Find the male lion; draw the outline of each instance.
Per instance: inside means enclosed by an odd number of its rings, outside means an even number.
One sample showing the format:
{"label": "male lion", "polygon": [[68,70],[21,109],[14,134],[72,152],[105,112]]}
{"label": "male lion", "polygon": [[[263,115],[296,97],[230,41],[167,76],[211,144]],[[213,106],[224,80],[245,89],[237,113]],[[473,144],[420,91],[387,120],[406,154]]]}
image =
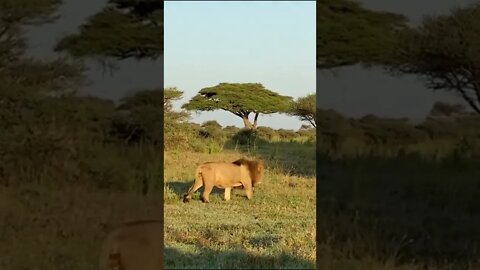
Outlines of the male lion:
{"label": "male lion", "polygon": [[149,221],[138,221],[125,223],[109,233],[104,242],[100,257],[100,270],[158,270],[163,269],[163,262],[161,258],[163,250],[163,238],[162,234],[163,228],[161,221],[157,220],[151,220]]}
{"label": "male lion", "polygon": [[242,158],[231,163],[223,162],[209,162],[199,165],[196,170],[194,183],[185,195],[183,201],[185,202],[189,202],[194,194],[200,187],[204,186],[204,191],[202,195],[202,201],[209,204],[209,195],[215,185],[215,187],[225,189],[224,198],[226,201],[230,201],[231,190],[235,187],[239,187],[243,186],[245,190],[248,199],[251,199],[253,195],[253,187],[262,182],[264,166],[262,161],[250,160],[244,159]]}

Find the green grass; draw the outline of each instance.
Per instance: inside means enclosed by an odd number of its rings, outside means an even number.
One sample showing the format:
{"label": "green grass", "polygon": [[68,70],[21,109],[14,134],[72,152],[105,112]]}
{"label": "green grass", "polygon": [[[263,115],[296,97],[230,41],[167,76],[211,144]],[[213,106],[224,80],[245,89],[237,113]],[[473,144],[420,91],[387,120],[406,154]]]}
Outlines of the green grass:
{"label": "green grass", "polygon": [[[247,146],[229,143],[219,150],[202,152],[176,151],[165,151],[164,175],[165,251],[166,268],[222,268],[265,269],[292,268],[315,269],[316,249],[315,237],[318,237],[319,269],[391,270],[422,269],[436,270],[479,269],[480,247],[480,158],[464,158],[458,151],[447,157],[427,159],[425,153],[417,155],[362,157],[330,157],[323,154],[315,154],[315,145],[304,141],[278,141],[266,142],[260,140]],[[162,206],[156,193],[159,173],[158,155],[142,159],[144,150],[140,149],[127,157],[135,163],[115,163],[126,155],[99,164],[99,172],[105,166],[112,174],[99,174],[97,178],[116,182],[119,187],[127,187],[125,191],[101,190],[95,185],[64,184],[59,186],[33,181],[2,186],[0,190],[0,269],[58,269],[81,270],[97,269],[98,253],[104,237],[112,228],[125,221],[159,218]],[[210,196],[211,204],[200,203],[198,191],[191,203],[183,204],[182,196],[192,184],[195,167],[205,161],[232,161],[243,156],[254,156],[264,159],[267,167],[264,182],[255,189],[253,200],[246,200],[243,190],[235,190],[230,202],[223,201],[223,190],[217,190]],[[136,194],[142,193],[143,181],[153,188],[145,196]],[[128,179],[133,185],[123,185]],[[112,177],[130,172],[119,178]],[[321,207],[316,209],[316,199]],[[318,185],[314,180],[318,173]],[[315,220],[316,211],[320,219]]]}
{"label": "green grass", "polygon": [[[256,149],[239,148],[209,155],[190,152],[166,152],[165,157],[165,261],[165,267],[170,269],[195,268],[252,269],[256,268],[269,269],[315,269],[315,257],[315,149],[313,144],[289,143],[261,145]],[[223,190],[218,190],[210,196],[211,204],[205,204],[199,200],[199,191],[189,204],[182,203],[182,196],[192,184],[195,167],[202,162],[211,161],[232,161],[244,155],[248,155],[248,151],[266,160],[267,168],[263,183],[255,189],[253,200],[247,201],[243,190],[235,190],[231,200],[227,202],[223,201]]]}

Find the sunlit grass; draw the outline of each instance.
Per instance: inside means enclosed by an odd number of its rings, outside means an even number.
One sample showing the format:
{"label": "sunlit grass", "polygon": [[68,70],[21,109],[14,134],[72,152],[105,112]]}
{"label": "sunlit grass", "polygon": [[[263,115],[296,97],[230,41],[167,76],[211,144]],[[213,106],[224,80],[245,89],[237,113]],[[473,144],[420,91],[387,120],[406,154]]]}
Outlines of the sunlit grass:
{"label": "sunlit grass", "polygon": [[[195,167],[202,162],[211,161],[231,161],[248,154],[248,149],[236,150],[226,150],[221,153],[208,155],[190,152],[165,152],[165,246],[166,268],[241,268],[245,269],[260,268],[271,269],[286,268],[315,269],[315,178],[314,169],[315,153],[313,145],[291,145],[287,143],[276,146],[272,145],[262,146],[255,150],[256,156],[266,159],[267,168],[264,181],[255,190],[253,200],[249,201],[245,198],[243,190],[235,190],[231,201],[225,202],[221,193],[212,194],[210,204],[204,204],[198,199],[199,191],[192,202],[184,204],[181,198],[193,182]],[[286,160],[281,161],[281,155],[290,157]],[[273,152],[275,148],[280,149],[277,153]]]}

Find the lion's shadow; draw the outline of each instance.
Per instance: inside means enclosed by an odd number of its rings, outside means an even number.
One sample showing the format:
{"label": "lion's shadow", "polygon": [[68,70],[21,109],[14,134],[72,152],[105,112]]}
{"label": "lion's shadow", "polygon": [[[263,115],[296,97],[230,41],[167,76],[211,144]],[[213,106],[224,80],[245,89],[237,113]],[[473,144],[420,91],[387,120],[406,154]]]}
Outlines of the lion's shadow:
{"label": "lion's shadow", "polygon": [[[193,182],[193,180],[191,181],[174,181],[165,183],[166,187],[167,187],[174,192],[177,196],[182,197],[183,197],[183,195],[187,193],[188,189],[192,186]],[[211,193],[211,194],[215,194],[222,195],[222,197],[224,193],[224,189],[222,189],[214,187]],[[233,196],[239,195],[243,195],[244,192],[241,189],[237,188],[231,191]],[[203,192],[204,187],[203,186],[195,193]]]}
{"label": "lion's shadow", "polygon": [[170,182],[165,183],[166,187],[167,187],[171,190],[177,195],[181,197],[183,194],[187,193],[188,190],[191,186],[193,182],[174,181]]}

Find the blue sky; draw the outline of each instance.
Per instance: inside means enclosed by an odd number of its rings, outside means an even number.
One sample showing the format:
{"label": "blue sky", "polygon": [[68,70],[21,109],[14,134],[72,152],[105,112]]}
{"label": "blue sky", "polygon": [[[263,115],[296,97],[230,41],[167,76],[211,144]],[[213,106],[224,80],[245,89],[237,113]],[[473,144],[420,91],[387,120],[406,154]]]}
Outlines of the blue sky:
{"label": "blue sky", "polygon": [[[165,29],[164,82],[165,87],[176,87],[184,92],[184,99],[177,104],[178,108],[196,94],[202,88],[216,85],[221,82],[235,82],[240,83],[255,82],[262,83],[266,88],[295,98],[315,92],[316,83],[315,50],[315,1],[268,2],[264,1],[239,1],[235,2],[207,1],[198,2],[174,1],[166,1],[165,6]],[[199,123],[209,120],[215,120],[224,126],[228,125],[243,126],[241,119],[230,113],[222,111],[192,113],[192,121]],[[258,120],[260,126],[268,126],[278,128],[298,129],[303,123],[295,117],[278,114],[261,115]]]}

